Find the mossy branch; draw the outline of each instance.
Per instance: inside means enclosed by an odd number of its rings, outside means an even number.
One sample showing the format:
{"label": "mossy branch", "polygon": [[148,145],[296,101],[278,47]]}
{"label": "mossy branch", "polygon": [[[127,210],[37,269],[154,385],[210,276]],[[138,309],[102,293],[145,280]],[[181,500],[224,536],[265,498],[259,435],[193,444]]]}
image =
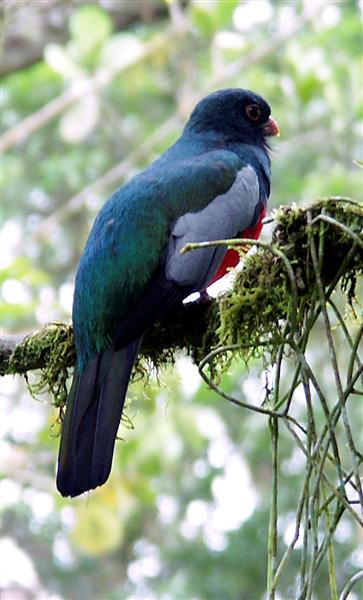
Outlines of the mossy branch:
{"label": "mossy branch", "polygon": [[[214,361],[221,360],[221,353],[215,350],[221,346],[237,346],[247,360],[252,356],[261,356],[267,349],[275,356],[287,329],[292,333],[303,326],[307,305],[316,283],[309,247],[309,232],[318,239],[324,228],[324,254],[321,270],[324,287],[335,286],[340,282],[347,294],[348,302],[352,300],[358,275],[363,270],[363,204],[349,199],[336,197],[320,200],[307,207],[282,207],[274,213],[275,226],[271,243],[256,242],[257,251],[245,256],[243,269],[237,273],[232,289],[215,301],[203,298],[199,301],[180,306],[154,326],[145,336],[135,372],[145,371],[145,360],[158,368],[174,359],[175,352],[183,348],[197,364],[212,351]],[[21,374],[26,376],[29,371],[41,369],[40,381],[30,389],[36,394],[47,389],[53,396],[55,405],[60,406],[65,402],[68,371],[74,364],[76,356],[71,325],[51,323],[37,332],[23,337],[3,338],[0,342],[0,374]],[[196,250],[207,245],[241,246],[243,252],[251,240],[228,240],[190,245],[184,251]]]}

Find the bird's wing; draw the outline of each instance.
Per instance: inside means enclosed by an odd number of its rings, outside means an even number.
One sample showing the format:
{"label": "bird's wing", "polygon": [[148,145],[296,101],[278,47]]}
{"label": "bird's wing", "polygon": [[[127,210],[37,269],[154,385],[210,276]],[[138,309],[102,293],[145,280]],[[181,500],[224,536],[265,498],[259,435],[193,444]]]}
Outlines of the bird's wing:
{"label": "bird's wing", "polygon": [[260,209],[260,194],[258,178],[252,166],[245,166],[239,171],[233,184],[227,192],[218,196],[204,208],[197,212],[190,212],[177,219],[172,229],[168,247],[165,270],[167,279],[173,282],[179,286],[188,287],[195,291],[200,291],[208,285],[216,272],[226,252],[226,247],[213,247],[191,251],[185,254],[180,254],[181,249],[188,243],[234,238],[237,234],[253,224],[257,220]]}
{"label": "bird's wing", "polygon": [[234,183],[226,193],[219,195],[200,211],[183,215],[173,225],[168,245],[164,254],[164,258],[145,289],[141,298],[129,312],[125,319],[120,319],[111,336],[114,348],[119,349],[143,333],[163,314],[194,291],[201,291],[209,285],[220,265],[226,253],[226,247],[213,247],[197,250],[181,255],[180,251],[186,243],[215,240],[236,237],[238,233],[257,221],[260,210],[260,198],[258,178],[252,167],[248,166],[239,170]]}
{"label": "bird's wing", "polygon": [[155,165],[126,184],[108,200],[98,215],[81,259],[77,275],[73,309],[73,314],[78,360],[83,364],[108,347],[120,323],[127,318],[143,297],[146,289],[155,276],[168,243],[172,223],[178,220],[183,214],[201,210],[219,196],[231,188],[242,165],[241,159],[234,153],[226,150],[215,150],[195,157],[183,158]]}

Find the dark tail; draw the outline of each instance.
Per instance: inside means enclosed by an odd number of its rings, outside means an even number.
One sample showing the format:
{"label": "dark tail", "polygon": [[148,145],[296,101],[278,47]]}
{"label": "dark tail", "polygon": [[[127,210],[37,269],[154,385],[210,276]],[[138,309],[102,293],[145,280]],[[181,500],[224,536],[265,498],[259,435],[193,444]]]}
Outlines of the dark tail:
{"label": "dark tail", "polygon": [[65,418],[63,424],[58,462],[57,487],[62,496],[75,496],[101,485],[107,480],[111,467],[115,440],[125,400],[129,380],[140,342],[139,338],[118,351],[109,349],[87,363],[83,371],[75,370],[72,386],[68,397]]}

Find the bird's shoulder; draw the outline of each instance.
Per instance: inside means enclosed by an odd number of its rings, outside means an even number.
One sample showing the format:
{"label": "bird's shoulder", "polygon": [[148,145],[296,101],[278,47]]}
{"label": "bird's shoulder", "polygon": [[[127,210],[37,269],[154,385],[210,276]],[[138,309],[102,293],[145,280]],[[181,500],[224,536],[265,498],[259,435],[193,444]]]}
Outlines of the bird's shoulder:
{"label": "bird's shoulder", "polygon": [[187,144],[175,144],[143,172],[136,175],[117,190],[105,203],[97,215],[89,240],[93,246],[98,247],[100,243],[112,243],[113,236],[119,240],[123,230],[128,237],[131,230],[147,231],[150,227],[157,230],[171,220],[187,212],[200,210],[218,195],[226,192],[233,184],[240,170],[247,162],[234,152],[224,148],[194,147]]}

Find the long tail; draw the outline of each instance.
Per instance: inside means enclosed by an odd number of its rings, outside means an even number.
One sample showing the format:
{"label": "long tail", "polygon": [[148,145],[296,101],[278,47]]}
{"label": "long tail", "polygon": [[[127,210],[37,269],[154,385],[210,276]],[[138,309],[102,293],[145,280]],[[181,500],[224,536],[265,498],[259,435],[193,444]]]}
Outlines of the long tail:
{"label": "long tail", "polygon": [[65,418],[63,423],[58,463],[57,488],[63,496],[75,496],[101,485],[107,480],[111,467],[115,440],[125,400],[129,380],[140,342],[139,338],[118,351],[109,349],[87,363],[81,374],[76,368],[71,389],[68,397]]}

